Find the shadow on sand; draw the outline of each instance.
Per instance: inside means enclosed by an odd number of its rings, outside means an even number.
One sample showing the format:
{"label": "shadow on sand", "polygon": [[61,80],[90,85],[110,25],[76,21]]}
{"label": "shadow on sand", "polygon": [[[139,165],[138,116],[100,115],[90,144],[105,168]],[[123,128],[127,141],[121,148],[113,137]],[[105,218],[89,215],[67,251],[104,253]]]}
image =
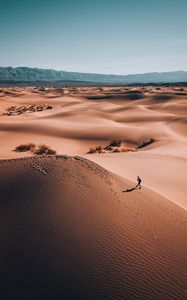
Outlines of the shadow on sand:
{"label": "shadow on sand", "polygon": [[122,193],[126,192],[130,192],[134,191],[138,189],[141,189],[141,186],[137,185],[135,187],[127,189],[123,191],[122,192]]}

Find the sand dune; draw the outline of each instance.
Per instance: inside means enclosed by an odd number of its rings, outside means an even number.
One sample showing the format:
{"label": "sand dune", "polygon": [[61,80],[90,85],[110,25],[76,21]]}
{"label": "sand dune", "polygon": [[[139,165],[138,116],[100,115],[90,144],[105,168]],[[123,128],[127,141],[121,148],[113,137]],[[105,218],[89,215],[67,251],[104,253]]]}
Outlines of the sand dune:
{"label": "sand dune", "polygon": [[[160,154],[160,159],[153,160],[152,169],[158,169],[157,175],[162,174],[162,167],[165,163],[162,155],[168,155],[176,157],[187,157],[187,141],[186,137],[187,133],[187,119],[186,115],[187,105],[187,88],[182,89],[169,87],[161,87],[157,88],[151,87],[112,87],[114,88],[106,87],[101,88],[91,87],[86,87],[78,88],[73,88],[56,89],[48,88],[1,88],[0,95],[0,134],[1,138],[0,143],[0,158],[15,158],[23,156],[29,156],[31,153],[16,153],[12,150],[19,144],[32,142],[36,144],[41,143],[48,144],[60,154],[85,155],[91,147],[100,146],[105,146],[114,139],[118,138],[123,140],[127,147],[135,148],[145,140],[155,138],[155,143],[140,151],[144,151],[144,158],[148,153]],[[11,106],[19,107],[22,105],[52,105],[53,109],[29,113],[24,113],[20,115],[8,116],[2,114]],[[134,155],[135,160],[131,159],[127,169],[127,161],[128,157],[124,154],[125,161],[122,156],[118,156],[119,167],[115,168],[117,174],[128,176],[129,173],[134,179],[137,174],[137,156]],[[180,192],[172,194],[171,192],[164,194],[175,202],[180,201],[178,202],[187,208],[187,203],[184,197],[178,199]],[[108,158],[103,155],[99,158],[99,162],[114,172],[114,168],[109,168],[113,160],[113,156],[108,165]],[[186,163],[184,163],[184,170],[178,174],[177,180],[184,182],[186,171]],[[170,172],[175,173],[175,160],[172,169],[168,167],[165,171],[166,179],[170,177]],[[146,185],[162,193],[163,188],[159,189],[157,184],[150,185],[145,177]],[[124,166],[125,174],[121,171],[121,161]],[[173,191],[174,185],[170,183],[169,190]],[[153,176],[151,180],[153,183],[157,178]],[[151,172],[146,172],[148,178]],[[176,186],[175,190],[181,191]],[[154,161],[157,162],[155,167]],[[184,188],[182,192],[184,195]]]}
{"label": "sand dune", "polygon": [[163,195],[167,198],[174,202],[182,207],[187,210],[187,187],[186,183],[187,165],[187,158],[182,156],[178,157],[173,155],[163,154],[156,154],[150,150],[148,151],[143,151],[135,153],[119,153],[105,154],[103,159],[102,155],[94,154],[90,157],[90,155],[84,156],[89,158],[93,161],[110,170],[115,173],[128,179],[134,181],[138,174],[143,180],[143,185]]}
{"label": "sand dune", "polygon": [[186,242],[187,216],[184,210],[162,196],[146,188],[129,193],[122,193],[121,190],[134,184],[81,157],[37,157],[31,158],[4,160],[0,163],[1,216],[0,237],[1,242],[0,261],[0,282],[2,299],[58,299],[181,299],[185,299],[187,290],[186,264]]}
{"label": "sand dune", "polygon": [[[187,164],[187,88],[169,87],[86,87],[52,88],[15,88],[6,87],[0,89],[0,214],[0,282],[2,299],[115,299],[119,300],[150,299],[157,300],[186,299],[187,273],[186,251],[187,247],[187,190],[186,186]],[[21,152],[13,151],[18,146],[25,143],[44,144],[57,151],[58,156],[50,157],[35,157],[33,151]],[[122,140],[122,148],[109,150],[104,153],[87,154],[90,148],[99,146],[103,149],[116,139]],[[137,174],[142,178],[143,188],[129,193],[122,193],[123,189],[134,187]],[[128,152],[111,153],[120,149],[132,151]],[[151,140],[146,147],[138,147]],[[14,113],[7,114],[8,110]]]}
{"label": "sand dune", "polygon": [[[38,134],[42,135],[49,131],[49,138],[54,135],[54,131],[60,131],[59,137],[72,139],[72,135],[71,131],[78,129],[84,141],[88,135],[87,131],[93,131],[97,125],[97,133],[101,135],[98,140],[102,139],[104,143],[109,141],[109,139],[118,137],[125,139],[129,142],[132,135],[132,145],[136,140],[140,140],[146,137],[150,138],[151,133],[148,129],[149,123],[151,124],[150,131],[152,130],[152,124],[159,129],[153,130],[151,137],[162,138],[160,127],[167,127],[167,123],[176,121],[183,124],[186,120],[185,109],[186,105],[185,96],[180,96],[183,100],[183,104],[178,103],[177,95],[178,91],[169,92],[174,102],[171,106],[165,106],[165,100],[160,102],[156,97],[164,98],[164,93],[157,90],[160,96],[151,93],[150,91],[146,93],[134,88],[127,90],[107,88],[103,89],[90,88],[77,90],[69,89],[65,95],[56,90],[41,92],[36,93],[37,89],[25,88],[26,89],[14,88],[14,90],[2,89],[0,101],[2,113],[12,105],[25,105],[34,104],[38,105],[47,104],[54,105],[54,110],[39,112],[31,114],[24,114],[10,118],[5,116],[1,116],[0,125],[1,132],[8,131],[7,138],[10,132],[23,131],[33,131],[34,134],[37,128],[36,140]],[[135,93],[141,96],[141,100],[132,101],[131,96]],[[105,137],[107,130],[112,132]],[[9,156],[12,157],[11,149],[9,149]],[[112,102],[106,97],[112,97]],[[95,100],[99,93],[99,100]],[[165,96],[168,100],[168,91]],[[120,102],[117,100],[120,94]],[[89,100],[89,96],[95,99]],[[67,128],[71,129],[67,134]],[[51,93],[53,93],[53,97],[51,99]],[[93,138],[95,144],[95,134]],[[83,149],[83,153],[88,149]],[[90,141],[92,135],[90,132]],[[167,135],[164,140],[167,141]],[[102,96],[105,100],[101,100]],[[58,145],[54,144],[58,149]]]}

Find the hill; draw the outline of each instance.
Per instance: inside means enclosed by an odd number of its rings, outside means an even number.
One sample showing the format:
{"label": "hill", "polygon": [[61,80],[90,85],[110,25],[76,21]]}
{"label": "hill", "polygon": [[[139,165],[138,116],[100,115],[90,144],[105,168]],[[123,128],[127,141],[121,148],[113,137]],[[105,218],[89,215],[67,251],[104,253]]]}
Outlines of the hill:
{"label": "hill", "polygon": [[85,84],[89,84],[93,83],[98,84],[133,84],[140,83],[138,84],[157,83],[172,83],[187,82],[187,71],[181,71],[158,73],[152,73],[125,75],[112,75],[85,73],[58,71],[50,69],[45,69],[22,67],[13,68],[11,67],[0,67],[0,83],[3,84],[10,83],[16,84],[27,83],[32,85],[38,82],[40,83],[47,84],[52,83],[61,84],[65,83],[70,84]]}
{"label": "hill", "polygon": [[116,299],[120,300],[133,299],[175,299],[179,300],[185,299],[187,282],[186,273],[186,246],[185,242],[186,234],[186,214],[184,210],[160,195],[146,188],[129,193],[121,193],[124,187],[132,183],[83,158],[60,156],[58,157],[33,157],[0,161],[0,190],[1,194],[0,209],[0,277],[1,299],[25,299],[29,300],[38,299]]}

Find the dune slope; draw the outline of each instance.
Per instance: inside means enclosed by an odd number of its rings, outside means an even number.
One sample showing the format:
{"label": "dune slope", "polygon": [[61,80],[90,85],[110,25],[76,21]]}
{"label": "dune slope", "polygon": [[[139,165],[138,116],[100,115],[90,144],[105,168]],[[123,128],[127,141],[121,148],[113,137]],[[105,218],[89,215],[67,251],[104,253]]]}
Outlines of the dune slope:
{"label": "dune slope", "polygon": [[131,185],[132,183],[104,169],[91,161],[78,157],[71,157],[35,157],[0,161],[0,265],[0,290],[2,299],[119,299],[170,299],[185,299],[187,291],[186,247],[187,219],[186,212],[181,208],[160,195],[146,188],[129,193],[122,193],[122,189]]}
{"label": "dune slope", "polygon": [[157,154],[151,151],[143,151],[132,153],[131,152],[125,153],[121,153],[100,154],[85,155],[85,157],[90,159],[96,163],[119,175],[133,181],[137,180],[135,179],[138,174],[142,179],[143,185],[154,191],[163,195],[163,196],[187,210],[187,187],[186,183],[187,165],[187,159],[186,157],[163,154]]}

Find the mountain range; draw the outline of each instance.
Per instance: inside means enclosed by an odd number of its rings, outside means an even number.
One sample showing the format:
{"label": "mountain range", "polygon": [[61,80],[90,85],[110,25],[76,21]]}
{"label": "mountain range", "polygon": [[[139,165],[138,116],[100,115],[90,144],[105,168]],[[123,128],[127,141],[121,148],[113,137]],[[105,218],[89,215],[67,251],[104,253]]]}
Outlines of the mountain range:
{"label": "mountain range", "polygon": [[83,73],[75,72],[59,71],[51,69],[32,68],[26,67],[19,67],[15,68],[11,67],[0,67],[0,83],[10,83],[19,84],[24,83],[33,84],[38,82],[42,84],[43,83],[59,84],[68,83],[94,84],[146,84],[153,83],[157,84],[172,83],[187,83],[187,71],[178,71],[158,73],[157,72],[140,74],[121,75],[103,74]]}

